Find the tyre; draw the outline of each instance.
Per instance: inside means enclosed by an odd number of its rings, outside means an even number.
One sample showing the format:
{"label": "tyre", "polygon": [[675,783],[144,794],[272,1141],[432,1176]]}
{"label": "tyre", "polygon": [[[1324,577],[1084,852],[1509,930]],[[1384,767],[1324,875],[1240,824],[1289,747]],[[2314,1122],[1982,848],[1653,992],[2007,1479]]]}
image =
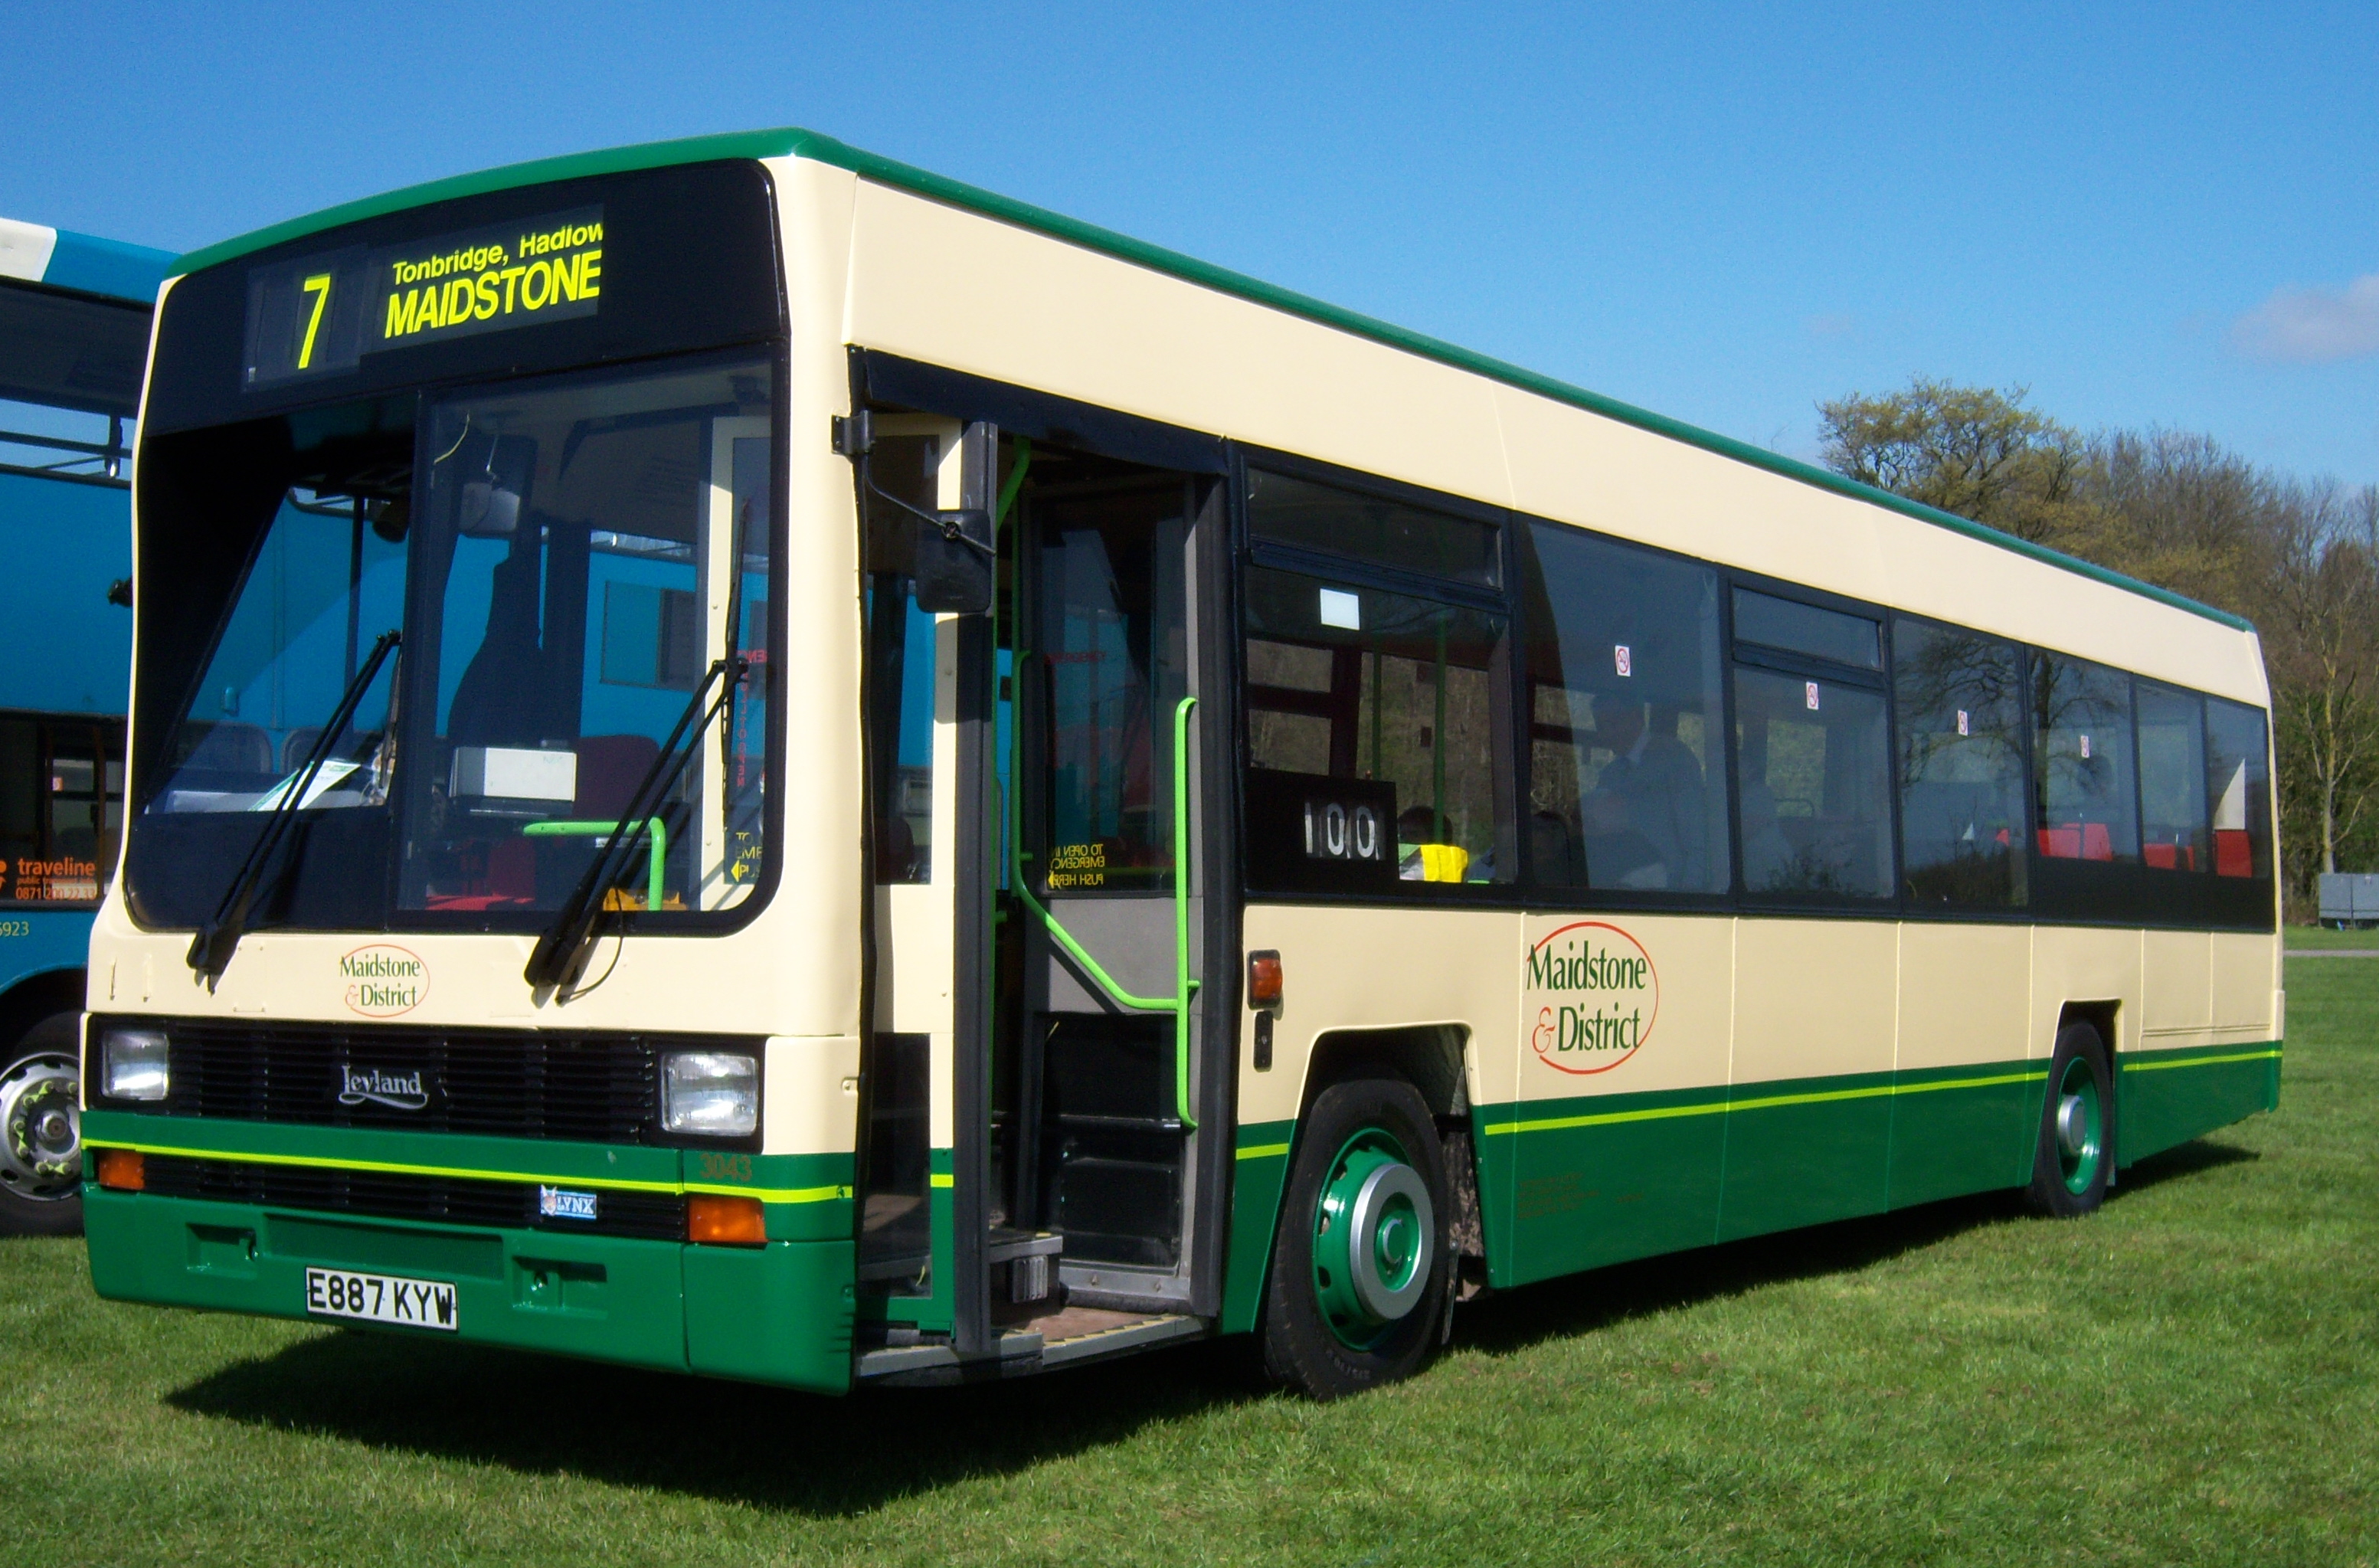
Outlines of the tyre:
{"label": "tyre", "polygon": [[2025,1196],[2034,1212],[2054,1217],[2075,1217],[2094,1212],[2103,1200],[2113,1162],[2112,1080],[2107,1051],[2095,1027],[2083,1021],[2060,1029],[2051,1058],[2032,1181]]}
{"label": "tyre", "polygon": [[1264,1367],[1273,1380],[1324,1401],[1400,1380],[1419,1369],[1435,1344],[1450,1275],[1447,1188],[1436,1122],[1417,1090],[1399,1078],[1363,1078],[1333,1084],[1318,1096],[1299,1133],[1265,1291],[1261,1332]]}
{"label": "tyre", "polygon": [[0,1051],[0,1234],[71,1235],[81,1229],[78,1050],[80,1020],[75,1012],[59,1012],[40,1019],[9,1045]]}

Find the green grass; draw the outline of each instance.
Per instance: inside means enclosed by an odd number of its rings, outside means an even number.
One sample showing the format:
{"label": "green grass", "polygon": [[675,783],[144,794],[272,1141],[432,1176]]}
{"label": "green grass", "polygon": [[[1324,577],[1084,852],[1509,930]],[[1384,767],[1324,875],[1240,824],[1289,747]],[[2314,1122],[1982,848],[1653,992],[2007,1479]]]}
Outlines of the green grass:
{"label": "green grass", "polygon": [[573,1562],[1569,1563],[2373,1563],[2379,1546],[2379,963],[2292,963],[2285,1108],[2133,1169],[2100,1215],[2071,1224],[2019,1219],[1999,1200],[1962,1201],[1534,1286],[1464,1309],[1453,1350],[1410,1385],[1325,1407],[1262,1393],[1225,1345],[984,1390],[876,1393],[839,1403],[347,1332],[116,1307],[91,1297],[77,1242],[0,1243],[0,1539],[19,1562]]}
{"label": "green grass", "polygon": [[2291,950],[2379,949],[2379,928],[2336,930],[2319,926],[2291,925],[2282,928],[2283,947]]}

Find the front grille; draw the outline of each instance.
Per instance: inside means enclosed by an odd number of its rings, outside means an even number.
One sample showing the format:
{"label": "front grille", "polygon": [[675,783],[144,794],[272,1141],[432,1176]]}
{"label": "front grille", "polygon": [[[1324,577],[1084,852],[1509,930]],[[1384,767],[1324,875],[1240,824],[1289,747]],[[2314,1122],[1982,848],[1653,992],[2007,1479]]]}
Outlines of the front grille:
{"label": "front grille", "polygon": [[365,1216],[658,1240],[683,1240],[685,1234],[685,1200],[680,1195],[597,1189],[597,1217],[591,1221],[544,1217],[538,1212],[538,1189],[534,1184],[434,1177],[151,1154],[144,1160],[145,1190],[160,1196],[223,1200],[269,1207]]}
{"label": "front grille", "polygon": [[[657,1062],[664,1049],[759,1051],[754,1039],[383,1027],[354,1031],[322,1024],[240,1024],[220,1020],[124,1019],[135,1028],[163,1028],[169,1038],[170,1095],[159,1109],[173,1115],[337,1127],[374,1128],[623,1144],[659,1142]],[[356,1073],[418,1083],[417,1107],[356,1094]],[[90,1034],[96,1041],[110,1019],[97,1019]]]}

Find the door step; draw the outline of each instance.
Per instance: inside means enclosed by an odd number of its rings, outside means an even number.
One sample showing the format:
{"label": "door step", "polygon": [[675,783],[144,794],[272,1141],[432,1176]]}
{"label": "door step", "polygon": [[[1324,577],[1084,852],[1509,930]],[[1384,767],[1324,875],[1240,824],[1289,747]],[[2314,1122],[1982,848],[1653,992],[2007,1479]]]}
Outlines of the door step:
{"label": "door step", "polygon": [[1020,1376],[1205,1335],[1212,1330],[1208,1321],[1179,1314],[1145,1314],[1069,1306],[1007,1327],[993,1355],[962,1359],[946,1344],[882,1348],[862,1354],[854,1367],[854,1379],[887,1386],[950,1384],[985,1378]]}

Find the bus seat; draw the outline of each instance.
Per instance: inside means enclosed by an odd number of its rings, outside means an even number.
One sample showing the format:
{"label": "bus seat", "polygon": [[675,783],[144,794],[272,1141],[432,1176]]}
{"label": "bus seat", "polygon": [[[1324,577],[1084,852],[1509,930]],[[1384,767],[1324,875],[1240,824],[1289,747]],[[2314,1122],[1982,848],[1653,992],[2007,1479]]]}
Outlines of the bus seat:
{"label": "bus seat", "polygon": [[284,775],[295,771],[303,765],[321,734],[321,726],[308,726],[291,730],[284,738],[281,746],[280,771]]}
{"label": "bus seat", "polygon": [[2168,842],[2150,842],[2143,846],[2144,861],[2149,867],[2192,871],[2196,869],[2193,846]]}
{"label": "bus seat", "polygon": [[2247,878],[2253,875],[2252,838],[2249,830],[2218,828],[2214,831],[2215,868],[2217,876]]}
{"label": "bus seat", "polygon": [[613,820],[629,806],[632,795],[658,756],[658,744],[653,738],[634,733],[583,737],[575,742],[577,791],[572,814],[583,820]]}
{"label": "bus seat", "polygon": [[2108,826],[2103,823],[2072,823],[2037,830],[2041,853],[2049,858],[2110,862],[2114,859]]}
{"label": "bus seat", "polygon": [[210,727],[181,766],[212,772],[277,778],[273,764],[273,751],[267,732],[256,724],[236,721],[217,723]]}

